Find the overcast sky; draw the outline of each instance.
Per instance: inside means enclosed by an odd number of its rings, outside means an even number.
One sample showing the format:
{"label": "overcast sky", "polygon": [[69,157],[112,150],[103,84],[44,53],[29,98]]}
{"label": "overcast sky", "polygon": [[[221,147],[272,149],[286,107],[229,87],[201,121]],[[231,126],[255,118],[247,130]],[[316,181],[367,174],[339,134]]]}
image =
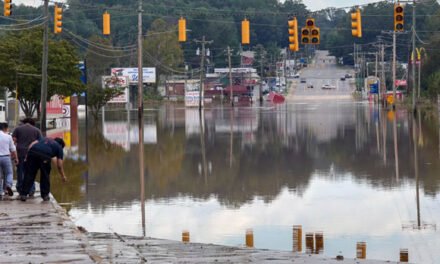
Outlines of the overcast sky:
{"label": "overcast sky", "polygon": [[304,4],[312,11],[321,9],[329,7],[344,7],[349,6],[358,5],[375,2],[379,2],[376,0],[303,0]]}

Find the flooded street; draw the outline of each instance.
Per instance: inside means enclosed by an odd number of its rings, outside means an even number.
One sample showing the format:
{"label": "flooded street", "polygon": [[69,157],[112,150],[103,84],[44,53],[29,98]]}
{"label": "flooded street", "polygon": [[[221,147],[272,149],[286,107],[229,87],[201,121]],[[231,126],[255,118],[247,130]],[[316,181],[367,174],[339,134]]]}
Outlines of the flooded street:
{"label": "flooded street", "polygon": [[[65,169],[69,182],[67,186],[62,185],[57,175],[53,175],[53,194],[66,209],[77,225],[82,226],[90,232],[115,232],[119,234],[181,240],[182,230],[189,230],[191,241],[234,246],[243,245],[246,229],[253,228],[255,248],[292,250],[292,225],[302,225],[302,234],[323,232],[324,243],[321,254],[328,256],[356,257],[356,242],[365,242],[367,259],[398,260],[400,249],[409,249],[410,261],[420,263],[435,263],[440,257],[440,237],[437,230],[440,217],[440,160],[439,123],[437,114],[423,113],[415,118],[405,110],[399,110],[395,113],[381,110],[367,102],[331,101],[282,104],[231,108],[228,104],[207,106],[200,116],[198,110],[174,104],[146,107],[144,125],[145,167],[145,211],[142,210],[139,171],[137,114],[107,110],[97,124],[90,121],[87,132],[84,118],[79,120],[78,130],[70,132],[79,140],[68,151]],[[302,251],[307,252],[307,244],[303,241]]]}

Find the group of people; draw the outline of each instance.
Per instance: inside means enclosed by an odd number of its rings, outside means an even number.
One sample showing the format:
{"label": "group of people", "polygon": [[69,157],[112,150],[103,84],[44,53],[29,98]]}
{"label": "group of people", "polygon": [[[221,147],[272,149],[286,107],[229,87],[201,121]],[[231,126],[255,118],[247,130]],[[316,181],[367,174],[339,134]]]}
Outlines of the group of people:
{"label": "group of people", "polygon": [[63,149],[65,145],[63,139],[59,138],[54,139],[43,137],[41,132],[35,125],[35,121],[31,118],[25,118],[20,126],[14,129],[12,136],[9,133],[9,127],[7,123],[0,123],[0,200],[3,200],[3,195],[14,196],[12,188],[13,182],[13,164],[15,164],[17,175],[16,189],[19,194],[20,201],[26,201],[28,197],[33,197],[35,193],[35,177],[40,170],[40,193],[43,201],[50,201],[50,181],[51,161],[54,160],[57,166],[58,171],[64,182],[67,180],[63,168]]}

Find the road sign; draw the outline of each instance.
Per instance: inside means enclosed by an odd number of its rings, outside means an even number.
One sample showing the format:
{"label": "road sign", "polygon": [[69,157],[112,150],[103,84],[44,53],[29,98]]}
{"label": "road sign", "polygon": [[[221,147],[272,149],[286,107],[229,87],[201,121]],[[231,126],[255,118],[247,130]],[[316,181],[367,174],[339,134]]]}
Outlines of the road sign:
{"label": "road sign", "polygon": [[70,117],[71,113],[70,115],[70,105],[63,105],[62,110],[63,117]]}

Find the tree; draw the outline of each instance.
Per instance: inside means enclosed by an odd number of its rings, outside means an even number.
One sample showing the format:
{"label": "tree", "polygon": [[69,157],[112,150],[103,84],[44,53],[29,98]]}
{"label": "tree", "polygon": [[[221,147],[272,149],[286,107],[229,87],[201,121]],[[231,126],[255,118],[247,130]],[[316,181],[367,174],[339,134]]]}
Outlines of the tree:
{"label": "tree", "polygon": [[102,88],[101,85],[95,83],[91,83],[87,85],[87,104],[91,109],[91,113],[95,121],[97,121],[99,112],[110,100],[119,95],[123,93],[123,88],[110,88],[108,87]]}
{"label": "tree", "polygon": [[163,19],[156,19],[152,24],[143,43],[143,59],[145,66],[156,67],[156,88],[157,86],[160,75],[172,72],[177,68],[183,64],[183,52],[179,44],[177,36],[176,26],[167,24]]}
{"label": "tree", "polygon": [[[41,96],[40,92],[41,82],[42,48],[42,29],[31,31],[24,31],[16,33],[10,33],[0,37],[0,86],[6,87],[11,91],[15,91],[21,107],[27,117],[32,117],[36,111],[39,117],[40,111],[39,107]],[[49,39],[49,46],[48,83],[48,99],[54,95],[69,96],[75,93],[79,93],[83,91],[84,87],[80,81],[81,72],[77,66],[79,61],[73,46],[67,42],[62,40]]]}

